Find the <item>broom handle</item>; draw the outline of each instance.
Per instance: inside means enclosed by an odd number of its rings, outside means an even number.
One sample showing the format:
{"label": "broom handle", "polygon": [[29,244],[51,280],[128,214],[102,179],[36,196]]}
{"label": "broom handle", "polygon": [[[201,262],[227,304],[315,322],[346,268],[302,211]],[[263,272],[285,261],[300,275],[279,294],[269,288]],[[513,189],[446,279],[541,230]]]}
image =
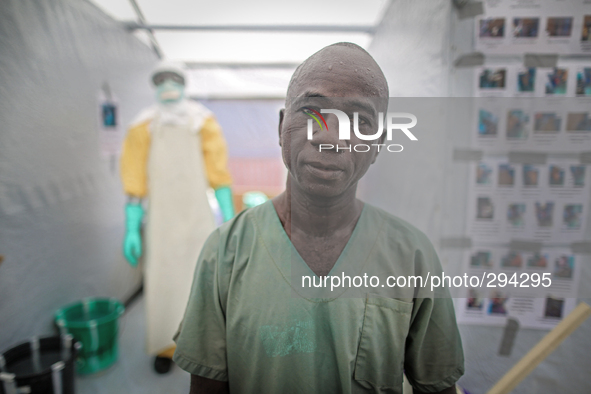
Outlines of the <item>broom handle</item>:
{"label": "broom handle", "polygon": [[512,368],[489,390],[487,394],[505,394],[509,393],[550,354],[577,328],[591,315],[591,307],[587,304],[582,302],[539,342]]}

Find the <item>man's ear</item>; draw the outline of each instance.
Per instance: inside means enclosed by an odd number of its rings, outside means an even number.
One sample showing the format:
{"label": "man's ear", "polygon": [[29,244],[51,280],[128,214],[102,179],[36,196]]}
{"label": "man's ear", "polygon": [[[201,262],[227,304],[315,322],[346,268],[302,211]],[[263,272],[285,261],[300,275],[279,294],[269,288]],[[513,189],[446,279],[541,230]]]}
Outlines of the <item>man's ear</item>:
{"label": "man's ear", "polygon": [[[384,144],[384,142],[387,136],[386,130],[383,130],[382,134],[378,140],[377,141],[378,144]],[[371,164],[374,164],[377,159],[378,153],[379,155],[379,151],[377,148],[372,161]]]}
{"label": "man's ear", "polygon": [[282,108],[279,113],[279,123],[278,127],[279,141],[279,146],[282,146],[282,127],[284,118],[285,108]]}

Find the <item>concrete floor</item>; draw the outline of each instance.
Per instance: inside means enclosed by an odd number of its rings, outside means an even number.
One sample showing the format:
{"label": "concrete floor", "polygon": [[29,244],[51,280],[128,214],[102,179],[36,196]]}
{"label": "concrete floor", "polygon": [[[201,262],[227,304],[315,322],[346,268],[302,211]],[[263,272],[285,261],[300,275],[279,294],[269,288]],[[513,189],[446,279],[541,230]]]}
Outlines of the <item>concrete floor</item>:
{"label": "concrete floor", "polygon": [[126,309],[126,313],[120,318],[119,335],[119,360],[110,368],[95,375],[76,378],[76,394],[151,394],[174,393],[185,394],[189,393],[190,375],[174,365],[169,373],[165,375],[158,375],[153,369],[153,358],[145,354],[145,334],[144,299],[142,296]]}

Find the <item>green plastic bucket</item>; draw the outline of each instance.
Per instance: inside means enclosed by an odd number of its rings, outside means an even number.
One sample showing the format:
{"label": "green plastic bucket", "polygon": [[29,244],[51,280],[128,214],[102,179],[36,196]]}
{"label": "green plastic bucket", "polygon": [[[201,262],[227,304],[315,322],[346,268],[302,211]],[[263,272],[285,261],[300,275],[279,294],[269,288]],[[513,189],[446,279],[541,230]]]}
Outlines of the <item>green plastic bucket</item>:
{"label": "green plastic bucket", "polygon": [[114,364],[118,357],[118,319],[124,312],[124,306],[115,298],[104,299],[98,298],[89,298],[66,306],[57,311],[55,316],[56,322],[63,334],[67,332],[82,344],[76,364],[76,371],[82,375],[95,373],[103,370]]}

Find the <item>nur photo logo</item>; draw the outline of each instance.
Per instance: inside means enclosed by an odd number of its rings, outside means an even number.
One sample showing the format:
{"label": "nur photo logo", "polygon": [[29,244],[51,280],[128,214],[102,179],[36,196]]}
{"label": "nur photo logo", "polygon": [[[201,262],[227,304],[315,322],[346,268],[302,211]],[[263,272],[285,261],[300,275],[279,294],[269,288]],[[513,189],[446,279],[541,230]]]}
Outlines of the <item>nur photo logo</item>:
{"label": "nur photo logo", "polygon": [[[307,114],[311,117],[307,124],[307,139],[312,141],[314,133],[314,120],[322,130],[328,130],[328,126],[326,121],[322,114],[333,114],[337,117],[339,126],[338,135],[339,140],[351,140],[351,122],[353,125],[353,132],[358,139],[365,141],[375,141],[381,138],[385,130],[386,133],[386,140],[391,142],[395,130],[400,130],[412,141],[417,141],[416,136],[409,130],[417,125],[417,117],[410,113],[396,112],[384,114],[380,112],[378,115],[378,128],[376,132],[372,134],[365,134],[359,131],[359,116],[358,112],[353,112],[353,123],[345,112],[335,109],[320,109],[320,112],[306,106]],[[338,145],[328,144],[319,144],[319,151],[326,150],[365,152],[371,151],[371,146],[377,146],[378,153],[383,146],[390,152],[402,152],[403,146],[399,144],[374,143],[370,144],[361,143],[343,147]],[[399,123],[399,119],[406,119],[411,121],[404,123]],[[387,124],[384,129],[384,122]]]}

